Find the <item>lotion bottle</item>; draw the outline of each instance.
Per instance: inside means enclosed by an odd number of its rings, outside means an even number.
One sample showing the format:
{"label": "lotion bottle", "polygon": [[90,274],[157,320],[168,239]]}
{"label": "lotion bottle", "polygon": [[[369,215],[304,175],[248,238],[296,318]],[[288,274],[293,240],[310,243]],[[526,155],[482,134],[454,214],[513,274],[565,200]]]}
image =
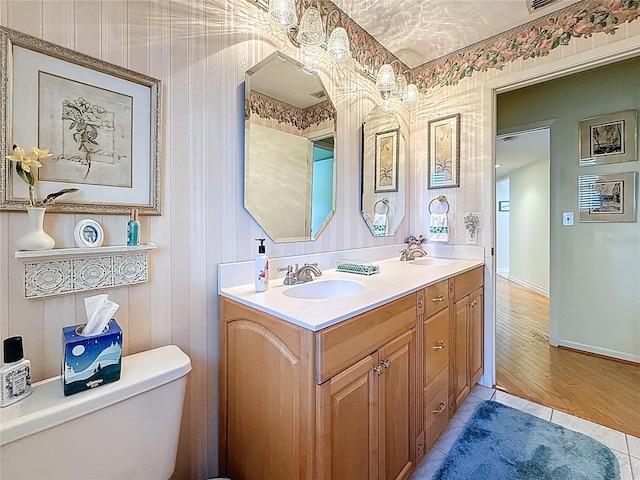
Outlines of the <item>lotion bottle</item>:
{"label": "lotion bottle", "polygon": [[0,394],[0,407],[4,407],[12,404],[30,395],[31,391],[31,368],[30,361],[24,358],[22,337],[18,336],[14,336],[4,340],[4,363],[0,371],[0,380],[2,390]]}
{"label": "lotion bottle", "polygon": [[269,279],[269,265],[268,258],[265,252],[264,238],[256,239],[255,240],[260,242],[258,249],[258,254],[255,261],[255,272],[254,276],[255,282],[255,291],[260,292],[267,291]]}
{"label": "lotion bottle", "polygon": [[138,211],[136,208],[132,208],[130,214],[130,219],[128,223],[127,232],[127,246],[135,246],[139,245],[140,225],[138,218]]}

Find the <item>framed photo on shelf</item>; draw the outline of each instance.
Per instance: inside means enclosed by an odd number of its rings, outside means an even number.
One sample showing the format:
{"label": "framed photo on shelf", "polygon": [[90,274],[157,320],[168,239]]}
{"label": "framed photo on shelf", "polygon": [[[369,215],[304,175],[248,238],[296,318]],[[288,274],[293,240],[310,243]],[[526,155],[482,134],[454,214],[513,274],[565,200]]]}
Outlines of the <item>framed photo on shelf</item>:
{"label": "framed photo on shelf", "polygon": [[580,166],[586,166],[625,162],[637,160],[637,110],[628,110],[591,118],[580,121]]}
{"label": "framed photo on shelf", "polygon": [[37,172],[38,195],[43,197],[64,187],[79,188],[72,197],[61,199],[47,209],[56,212],[79,212],[109,214],[125,214],[134,206],[141,214],[159,215],[161,178],[160,131],[161,81],[25,34],[0,26],[0,58],[6,58],[9,68],[0,71],[0,129],[0,149],[3,153],[0,170],[0,210],[23,210],[28,202],[28,186],[18,175],[12,163],[3,158],[17,145],[26,148],[37,145],[41,149],[48,149],[52,156],[44,161]]}
{"label": "framed photo on shelf", "polygon": [[98,247],[102,246],[104,239],[103,229],[99,223],[91,219],[83,219],[76,224],[74,230],[74,239],[77,247],[83,248],[92,247]]}
{"label": "framed photo on shelf", "polygon": [[578,178],[580,222],[636,222],[636,212],[637,206],[636,202],[637,192],[638,172],[622,172],[624,173],[581,175]]}
{"label": "framed photo on shelf", "polygon": [[382,132],[376,132],[375,137],[375,159],[374,192],[398,192],[398,186],[399,147],[399,128]]}
{"label": "framed photo on shelf", "polygon": [[460,186],[460,114],[456,114],[433,120],[428,122],[428,158],[427,189],[458,187]]}

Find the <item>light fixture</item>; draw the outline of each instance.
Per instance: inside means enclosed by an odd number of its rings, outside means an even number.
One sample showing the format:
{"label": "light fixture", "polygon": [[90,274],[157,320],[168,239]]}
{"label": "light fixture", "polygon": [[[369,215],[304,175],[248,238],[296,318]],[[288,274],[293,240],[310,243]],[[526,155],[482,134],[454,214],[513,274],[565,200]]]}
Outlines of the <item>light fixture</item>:
{"label": "light fixture", "polygon": [[[269,0],[269,6],[268,10],[270,20],[278,26],[285,29],[290,40],[297,46],[309,47],[320,46],[324,47],[332,60],[336,63],[342,63],[351,59],[351,54],[349,38],[346,30],[342,24],[341,12],[337,9],[331,10],[326,16],[323,23],[322,14],[318,8],[312,4],[305,8],[303,0]],[[330,18],[335,12],[339,17],[327,41],[327,35],[330,25]],[[298,14],[300,14],[300,23],[298,27]]]}
{"label": "light fixture", "polygon": [[325,41],[325,34],[319,10],[315,7],[311,7],[306,9],[301,19],[298,33],[297,40],[301,45],[310,46],[319,46]]}
{"label": "light fixture", "polygon": [[391,93],[396,87],[395,77],[395,73],[391,64],[387,64],[382,65],[379,70],[376,79],[376,86],[381,93],[384,100],[390,97]]}
{"label": "light fixture", "polygon": [[344,27],[335,27],[331,34],[327,46],[327,51],[336,63],[342,63],[348,61],[351,57],[350,45],[348,35]]}
{"label": "light fixture", "polygon": [[289,28],[295,26],[298,20],[297,18],[295,0],[270,0],[268,12],[270,20],[284,28]]}
{"label": "light fixture", "polygon": [[380,92],[382,99],[382,108],[386,110],[391,110],[401,105],[408,106],[414,105],[419,100],[419,93],[416,85],[412,83],[408,84],[406,76],[400,72],[396,77],[392,64],[400,61],[396,59],[389,63],[384,63],[380,68],[376,77],[376,87]]}

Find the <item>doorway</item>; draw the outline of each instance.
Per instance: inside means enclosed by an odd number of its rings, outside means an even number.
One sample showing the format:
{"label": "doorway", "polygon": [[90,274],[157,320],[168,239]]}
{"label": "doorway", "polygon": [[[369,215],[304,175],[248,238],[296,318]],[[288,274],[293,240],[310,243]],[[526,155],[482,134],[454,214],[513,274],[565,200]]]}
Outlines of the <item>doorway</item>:
{"label": "doorway", "polygon": [[543,356],[549,347],[549,289],[550,173],[550,128],[545,128],[514,132],[497,136],[495,141],[496,163],[496,182],[495,186],[496,212],[496,387],[518,396],[527,396],[528,388],[527,381],[535,371],[539,356]]}
{"label": "doorway", "polygon": [[[637,165],[622,165],[588,168],[580,164],[579,144],[576,140],[581,121],[607,112],[628,109],[628,98],[633,98],[633,108],[640,108],[637,95],[625,96],[626,76],[637,75],[640,62],[634,59],[590,70],[585,74],[568,75],[517,90],[507,88],[506,81],[501,88],[494,88],[498,100],[496,122],[498,132],[511,137],[520,132],[517,126],[522,123],[531,125],[552,118],[550,177],[550,255],[549,284],[550,304],[543,305],[544,295],[538,296],[541,306],[530,297],[514,295],[528,292],[528,285],[510,282],[508,317],[534,317],[536,310],[550,310],[551,325],[545,330],[516,331],[511,338],[522,340],[523,352],[511,357],[511,371],[502,372],[512,382],[519,382],[520,391],[511,393],[624,432],[637,435],[640,415],[637,409],[640,393],[628,386],[638,384],[640,376],[637,345],[638,323],[640,304],[635,300],[640,282],[640,250],[608,240],[626,235],[636,237],[640,231],[637,224],[579,222],[578,197],[578,178],[582,175],[612,171],[637,170]],[[519,203],[515,198],[514,176],[509,174],[509,261],[507,278],[520,277],[515,271],[512,235],[522,233],[523,224],[517,221],[530,216],[516,210]],[[502,276],[496,275],[495,342],[495,366],[500,370],[501,348],[512,348],[513,342],[500,344],[500,309]],[[499,219],[497,182],[504,178],[496,168],[494,184],[496,226]],[[575,100],[575,92],[597,100],[590,104]],[[563,224],[565,218],[575,215],[575,223]],[[497,371],[498,386],[501,373]],[[497,263],[493,272],[498,273]]]}

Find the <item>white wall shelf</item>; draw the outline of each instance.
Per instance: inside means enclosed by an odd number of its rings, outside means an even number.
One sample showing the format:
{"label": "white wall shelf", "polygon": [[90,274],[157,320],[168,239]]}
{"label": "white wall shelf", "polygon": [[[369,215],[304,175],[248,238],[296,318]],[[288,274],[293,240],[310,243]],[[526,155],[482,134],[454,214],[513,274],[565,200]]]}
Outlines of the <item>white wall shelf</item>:
{"label": "white wall shelf", "polygon": [[122,286],[146,282],[148,279],[147,254],[158,246],[152,242],[137,246],[112,246],[88,248],[69,248],[40,251],[17,251],[14,256],[24,264],[24,296],[29,299],[46,297]]}

